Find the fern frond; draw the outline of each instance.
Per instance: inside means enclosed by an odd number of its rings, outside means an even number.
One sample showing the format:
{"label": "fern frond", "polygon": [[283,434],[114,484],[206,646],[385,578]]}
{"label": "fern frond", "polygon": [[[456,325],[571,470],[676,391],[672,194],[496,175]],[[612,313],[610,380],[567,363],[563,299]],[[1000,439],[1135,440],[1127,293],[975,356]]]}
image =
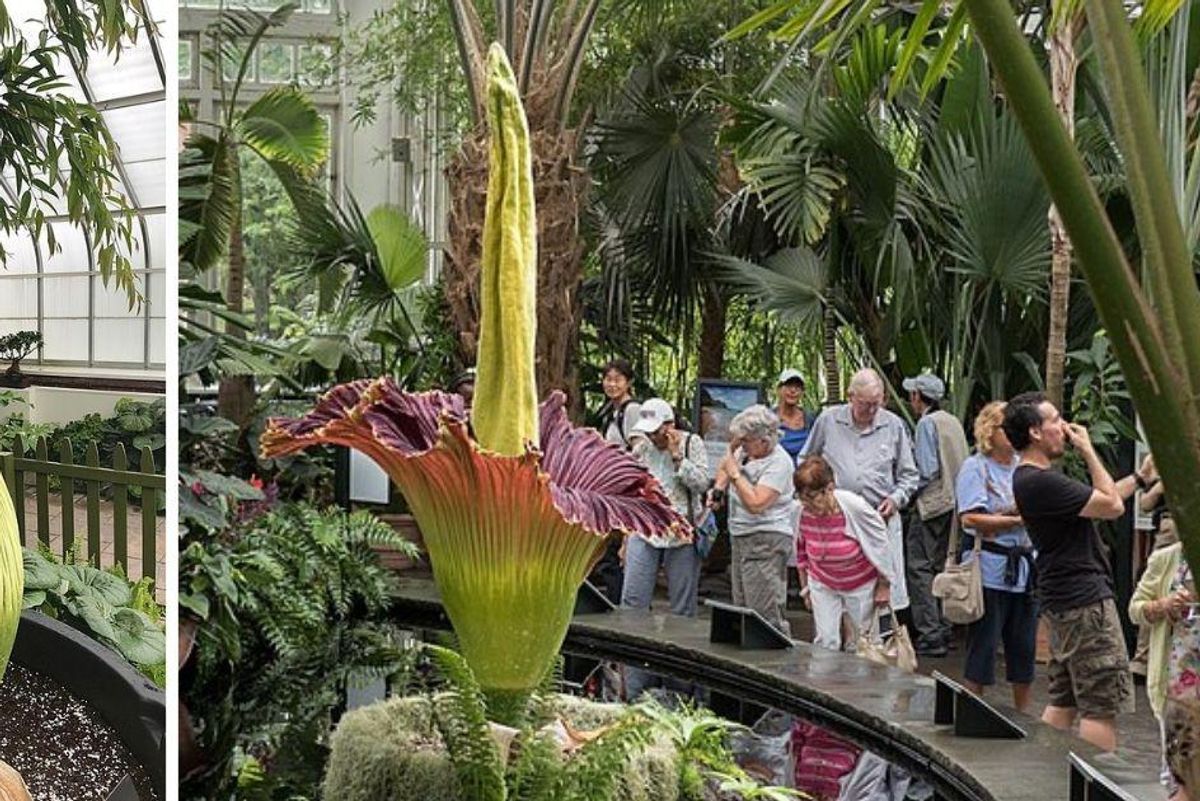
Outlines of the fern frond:
{"label": "fern frond", "polygon": [[501,758],[488,721],[484,694],[464,658],[453,650],[435,645],[427,645],[426,650],[446,682],[446,690],[434,697],[435,722],[469,801],[504,801],[507,795]]}

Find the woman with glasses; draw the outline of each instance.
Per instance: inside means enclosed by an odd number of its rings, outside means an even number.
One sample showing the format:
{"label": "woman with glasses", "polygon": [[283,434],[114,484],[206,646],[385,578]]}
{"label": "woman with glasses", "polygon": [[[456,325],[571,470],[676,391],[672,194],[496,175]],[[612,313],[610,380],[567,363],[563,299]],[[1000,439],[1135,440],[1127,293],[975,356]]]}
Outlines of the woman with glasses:
{"label": "woman with glasses", "polygon": [[825,459],[814,455],[803,460],[794,475],[794,483],[802,508],[797,527],[797,568],[806,606],[812,611],[816,630],[814,644],[832,650],[841,649],[841,622],[843,614],[848,614],[857,633],[868,630],[875,609],[889,604],[892,563],[888,548],[887,528],[882,516],[858,495],[835,487],[833,470]]}
{"label": "woman with glasses", "polygon": [[792,497],[793,460],[779,444],[779,419],[767,406],[753,404],[730,421],[731,442],[717,472],[714,490],[727,494],[729,505],[728,527],[731,537],[732,561],[732,595],[735,604],[753,609],[789,637],[790,628],[784,615],[787,583],[787,567],[792,554],[792,515],[795,502]]}

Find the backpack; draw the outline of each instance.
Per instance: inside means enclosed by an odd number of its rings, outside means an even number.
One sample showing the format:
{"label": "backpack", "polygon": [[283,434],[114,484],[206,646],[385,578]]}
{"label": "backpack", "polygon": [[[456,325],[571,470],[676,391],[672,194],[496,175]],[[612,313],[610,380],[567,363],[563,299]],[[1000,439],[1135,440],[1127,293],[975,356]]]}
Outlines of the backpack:
{"label": "backpack", "polygon": [[620,437],[627,450],[631,447],[626,433],[624,420],[626,407],[637,400],[631,397],[614,410],[610,403],[606,402],[605,406],[600,415],[598,428],[602,436],[606,437],[609,426],[615,421]]}

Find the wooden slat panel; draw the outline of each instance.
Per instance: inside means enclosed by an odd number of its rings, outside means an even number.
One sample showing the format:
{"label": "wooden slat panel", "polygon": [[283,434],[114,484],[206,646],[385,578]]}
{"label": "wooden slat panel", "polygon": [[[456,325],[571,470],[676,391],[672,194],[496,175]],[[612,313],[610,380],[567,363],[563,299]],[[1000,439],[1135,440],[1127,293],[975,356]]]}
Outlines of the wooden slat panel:
{"label": "wooden slat panel", "polygon": [[[142,554],[143,576],[156,580],[156,516],[159,496],[157,488],[144,486],[142,498]],[[141,455],[140,469],[143,474],[153,474],[155,470],[153,455],[149,448],[142,448]]]}
{"label": "wooden slat panel", "polygon": [[[89,561],[93,566],[100,567],[100,481],[86,481],[88,554]],[[85,463],[90,467],[99,467],[99,457],[96,443],[92,442],[88,445],[85,456]]]}
{"label": "wooden slat panel", "polygon": [[24,445],[19,433],[14,439],[14,452],[18,457],[14,462],[13,482],[10,488],[13,501],[17,516],[19,536],[22,546],[26,545],[25,536],[26,532],[24,483],[25,477],[20,465],[21,459],[24,455]]}
{"label": "wooden slat panel", "polygon": [[[38,541],[49,550],[50,540],[49,503],[49,475],[39,472],[35,477],[35,497]],[[46,437],[38,437],[35,446],[35,458],[43,462],[49,463],[49,451]]]}
{"label": "wooden slat panel", "polygon": [[64,466],[54,462],[43,463],[30,458],[14,458],[16,469],[35,474],[42,473],[67,476],[80,480],[89,480],[130,485],[149,485],[161,491],[165,490],[165,475],[145,475],[134,472],[121,473],[110,468],[94,468],[83,465]]}
{"label": "wooden slat panel", "polygon": [[[113,484],[114,554],[114,564],[120,565],[128,577],[127,546],[127,510],[128,488],[123,484]],[[113,469],[124,472],[127,468],[127,455],[123,444],[118,442],[113,457]]]}
{"label": "wooden slat panel", "polygon": [[[73,551],[75,538],[74,519],[74,478],[64,476],[61,480],[62,534],[64,556]],[[69,440],[65,437],[60,443],[60,463],[69,466],[73,464],[73,450]]]}

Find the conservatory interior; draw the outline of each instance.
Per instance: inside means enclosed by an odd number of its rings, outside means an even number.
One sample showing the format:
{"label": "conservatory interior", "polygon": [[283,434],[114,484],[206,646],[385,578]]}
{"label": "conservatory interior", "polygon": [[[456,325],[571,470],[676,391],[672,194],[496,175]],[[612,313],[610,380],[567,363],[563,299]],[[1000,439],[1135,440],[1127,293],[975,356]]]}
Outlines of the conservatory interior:
{"label": "conservatory interior", "polygon": [[[1108,0],[1067,7],[985,0],[945,3],[557,3],[552,0],[428,3],[318,0],[231,8],[214,0],[186,0],[180,14],[180,774],[183,799],[920,799],[1177,798],[1194,784],[1195,698],[1163,689],[1161,636],[1138,683],[1130,674],[1147,567],[1200,560],[1200,408],[1200,296],[1194,264],[1200,229],[1192,3],[1147,7],[1135,20]],[[1127,510],[1088,535],[1111,555],[1102,593],[1120,655],[1105,657],[1120,714],[1090,711],[1074,732],[1050,711],[1061,707],[1063,647],[1037,626],[1023,545],[1003,552],[1024,633],[982,639],[992,593],[967,614],[967,589],[944,604],[944,639],[928,642],[915,593],[929,594],[949,545],[910,583],[914,610],[905,616],[897,583],[918,560],[900,544],[928,527],[909,489],[866,503],[828,432],[868,414],[863,435],[892,431],[898,477],[928,416],[958,429],[982,466],[1008,411],[993,404],[1036,390],[1091,436],[1062,459],[1066,475],[1095,482],[1105,468],[1142,503],[1160,476],[1181,545],[1149,555],[1164,517]],[[816,613],[792,532],[813,522],[790,501],[795,486],[806,510],[836,497],[845,531],[855,508],[904,564],[871,562],[879,581],[852,626]],[[767,461],[799,432],[834,466],[822,500],[804,494],[824,463],[792,460],[762,496]],[[1177,788],[1162,786],[1162,716],[1173,722],[1164,752]],[[987,665],[1014,686],[979,679],[974,655],[990,650]]]}
{"label": "conservatory interior", "polygon": [[165,417],[167,219],[165,174],[169,131],[162,32],[168,7],[157,2],[108,9],[92,3],[45,4],[37,0],[7,0],[0,26],[0,94],[4,99],[0,122],[0,250],[0,561],[5,571],[0,589],[0,797],[149,800],[165,797]]}

